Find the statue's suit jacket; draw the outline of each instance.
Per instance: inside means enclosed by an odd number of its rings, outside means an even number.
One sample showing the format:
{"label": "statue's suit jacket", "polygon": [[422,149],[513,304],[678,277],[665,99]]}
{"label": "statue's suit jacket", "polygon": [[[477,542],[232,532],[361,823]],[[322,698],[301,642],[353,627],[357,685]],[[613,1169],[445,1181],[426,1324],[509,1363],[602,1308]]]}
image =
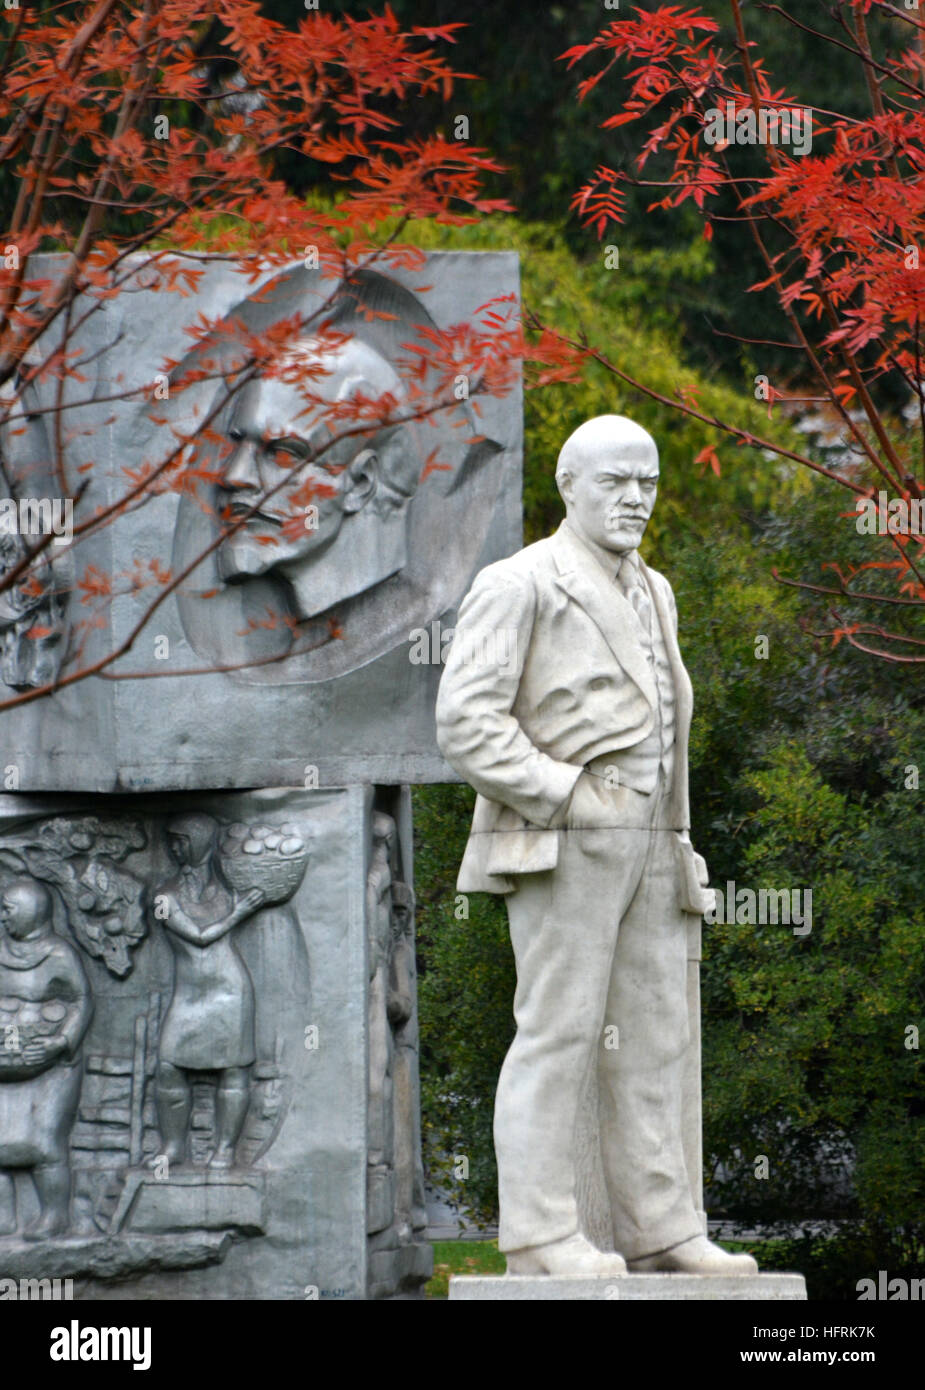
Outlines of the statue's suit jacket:
{"label": "statue's suit jacket", "polygon": [[[439,747],[450,764],[478,793],[470,836],[458,879],[459,891],[510,892],[514,875],[552,869],[557,864],[560,816],[586,763],[599,756],[633,746],[651,732],[658,708],[655,683],[632,606],[593,556],[564,522],[554,535],[482,570],[462,604],[435,707]],[[676,610],[671,588],[662,575],[642,565],[662,631],[674,679],[676,739],[672,785],[660,824],[680,832],[689,829],[688,740],[693,703],[692,688],[678,649]]]}

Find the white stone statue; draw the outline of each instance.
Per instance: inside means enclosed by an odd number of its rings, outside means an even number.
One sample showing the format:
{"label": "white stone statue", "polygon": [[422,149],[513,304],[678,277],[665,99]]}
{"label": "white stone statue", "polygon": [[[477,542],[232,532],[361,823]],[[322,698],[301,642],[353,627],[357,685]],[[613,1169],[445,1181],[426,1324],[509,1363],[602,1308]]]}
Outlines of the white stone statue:
{"label": "white stone statue", "polygon": [[[688,746],[693,692],[678,649],[676,608],[669,582],[643,564],[637,549],[654,506],[659,472],[658,449],[649,434],[625,417],[603,416],[581,425],[563,445],[555,473],[567,516],[556,534],[480,571],[461,607],[437,702],[438,741],[447,760],[478,793],[471,833],[458,881],[459,890],[505,893],[518,978],[514,1006],[517,1032],[500,1073],[494,1123],[500,1198],[500,1242],[510,1274],[618,1276],[628,1270],[747,1276],[758,1271],[751,1255],[731,1254],[707,1240],[693,1194],[701,1182],[684,1144],[686,1060],[693,1024],[687,993],[688,929],[710,905],[706,866],[689,841]],[[598,1138],[612,1226],[612,1250],[598,1249],[581,1231],[576,1134],[586,1079],[597,1066]]]}

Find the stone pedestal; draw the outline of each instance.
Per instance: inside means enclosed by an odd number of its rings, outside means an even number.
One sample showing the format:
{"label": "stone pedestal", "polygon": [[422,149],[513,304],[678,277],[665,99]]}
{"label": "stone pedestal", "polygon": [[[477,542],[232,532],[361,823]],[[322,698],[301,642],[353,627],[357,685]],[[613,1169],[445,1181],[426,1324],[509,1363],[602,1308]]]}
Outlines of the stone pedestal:
{"label": "stone pedestal", "polygon": [[789,1273],[762,1273],[749,1277],[732,1277],[653,1273],[607,1278],[536,1276],[452,1276],[449,1285],[449,1301],[727,1301],[805,1301],[807,1297],[805,1280],[802,1275]]}

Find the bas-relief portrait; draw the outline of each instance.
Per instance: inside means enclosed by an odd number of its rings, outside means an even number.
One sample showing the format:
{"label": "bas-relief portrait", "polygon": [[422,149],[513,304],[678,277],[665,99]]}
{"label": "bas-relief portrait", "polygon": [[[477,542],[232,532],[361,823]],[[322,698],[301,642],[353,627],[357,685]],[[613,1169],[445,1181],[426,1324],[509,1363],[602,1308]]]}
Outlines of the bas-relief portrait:
{"label": "bas-relief portrait", "polygon": [[[197,654],[248,683],[288,684],[327,680],[367,664],[408,639],[408,632],[452,609],[477,565],[506,471],[517,465],[510,442],[495,437],[465,398],[423,419],[408,419],[422,406],[411,388],[407,344],[425,342],[416,332],[437,327],[420,298],[386,275],[365,271],[339,287],[323,318],[344,340],[320,343],[309,327],[287,352],[282,376],[255,378],[229,397],[215,419],[214,460],[201,442],[197,464],[216,480],[180,504],[172,562],[177,571],[214,542],[223,523],[242,522],[199,566],[179,594],[180,614],[187,638]],[[296,270],[228,315],[251,332],[278,316],[311,315],[310,276]],[[329,402],[393,400],[399,420],[361,437],[354,419],[330,426],[323,419]],[[293,377],[303,362],[317,400],[310,405]],[[331,430],[354,432],[331,442]]]}

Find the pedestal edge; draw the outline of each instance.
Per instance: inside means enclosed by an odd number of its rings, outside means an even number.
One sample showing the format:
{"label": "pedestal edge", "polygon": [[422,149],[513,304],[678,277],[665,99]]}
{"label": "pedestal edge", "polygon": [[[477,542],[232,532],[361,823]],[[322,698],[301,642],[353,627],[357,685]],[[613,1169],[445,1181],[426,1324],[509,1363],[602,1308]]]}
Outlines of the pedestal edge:
{"label": "pedestal edge", "polygon": [[449,1301],[557,1301],[568,1300],[591,1301],[635,1301],[648,1300],[671,1301],[805,1301],[807,1297],[805,1278],[801,1274],[773,1272],[746,1276],[718,1276],[666,1273],[630,1274],[615,1277],[555,1276],[488,1276],[452,1275],[449,1286]]}

